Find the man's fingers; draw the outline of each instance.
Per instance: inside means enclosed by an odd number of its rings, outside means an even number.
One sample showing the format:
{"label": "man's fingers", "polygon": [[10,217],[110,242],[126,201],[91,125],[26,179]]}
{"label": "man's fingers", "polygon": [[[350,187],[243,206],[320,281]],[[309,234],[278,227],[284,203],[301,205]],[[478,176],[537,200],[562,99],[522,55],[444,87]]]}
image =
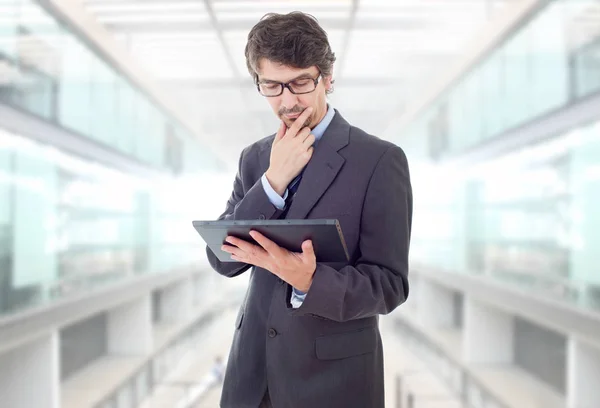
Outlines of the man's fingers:
{"label": "man's fingers", "polygon": [[307,148],[307,150],[302,153],[302,155],[307,161],[311,159],[314,152],[314,146],[311,146]]}
{"label": "man's fingers", "polygon": [[251,231],[250,234],[252,238],[256,240],[258,244],[270,254],[277,256],[280,249],[280,247],[272,241],[267,238],[263,235],[256,231]]}
{"label": "man's fingers", "polygon": [[291,135],[293,137],[297,135],[300,130],[304,127],[307,120],[312,112],[312,107],[308,107],[298,116],[292,125],[288,130],[287,134]]}
{"label": "man's fingers", "polygon": [[[260,249],[259,247],[241,239],[229,235],[226,239],[227,242],[233,245],[238,248],[245,253],[249,255],[254,256],[258,255],[257,250]],[[236,255],[240,255],[237,252]]]}
{"label": "man's fingers", "polygon": [[310,261],[311,258],[315,257],[314,248],[311,240],[307,240],[302,243],[303,259],[306,261]]}
{"label": "man's fingers", "polygon": [[281,123],[277,133],[274,140],[274,143],[278,141],[283,138],[283,137],[286,133],[287,127],[283,121],[281,121]]}
{"label": "man's fingers", "polygon": [[297,140],[298,138],[299,143],[301,143],[310,135],[311,131],[312,130],[308,127],[304,127],[297,133],[296,138]]}
{"label": "man's fingers", "polygon": [[230,245],[222,245],[221,249],[226,252],[229,253],[233,256],[237,257],[238,259],[242,257],[243,257],[243,251],[237,247]]}
{"label": "man's fingers", "polygon": [[306,149],[307,149],[313,145],[315,141],[315,136],[311,133],[304,139],[303,144]]}
{"label": "man's fingers", "polygon": [[231,245],[222,244],[221,249],[222,250],[229,253],[233,254],[238,248]]}

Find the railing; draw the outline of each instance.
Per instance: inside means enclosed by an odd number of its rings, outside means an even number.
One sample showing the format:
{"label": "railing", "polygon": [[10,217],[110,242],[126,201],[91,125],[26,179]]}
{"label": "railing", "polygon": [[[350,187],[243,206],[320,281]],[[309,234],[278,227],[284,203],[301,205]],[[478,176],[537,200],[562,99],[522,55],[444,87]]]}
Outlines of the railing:
{"label": "railing", "polygon": [[201,316],[178,336],[155,352],[147,359],[137,371],[128,378],[110,394],[96,404],[92,408],[113,408],[126,406],[133,407],[139,406],[146,398],[150,396],[155,388],[161,384],[172,368],[178,364],[187,351],[194,347],[194,343],[199,342],[203,330],[213,319],[219,315],[221,308],[215,308]]}
{"label": "railing", "polygon": [[[499,400],[488,388],[475,378],[463,364],[450,356],[439,346],[432,341],[425,335],[400,318],[395,318],[394,323],[395,327],[401,334],[407,346],[428,365],[432,372],[443,380],[455,394],[464,407],[473,408],[511,408]],[[440,398],[434,395],[419,397],[409,392],[405,396],[402,386],[403,382],[401,376],[397,381],[397,408],[419,408],[419,401],[433,402],[432,399]],[[403,406],[403,401],[408,402]]]}

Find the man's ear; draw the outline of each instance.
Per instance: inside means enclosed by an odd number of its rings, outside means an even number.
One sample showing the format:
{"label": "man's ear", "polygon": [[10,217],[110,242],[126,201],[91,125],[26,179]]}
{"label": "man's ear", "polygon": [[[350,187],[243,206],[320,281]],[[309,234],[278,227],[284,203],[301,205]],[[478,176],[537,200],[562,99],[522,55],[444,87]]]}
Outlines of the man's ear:
{"label": "man's ear", "polygon": [[324,77],[324,85],[327,92],[333,88],[333,81],[334,83],[332,76],[326,76],[328,77]]}

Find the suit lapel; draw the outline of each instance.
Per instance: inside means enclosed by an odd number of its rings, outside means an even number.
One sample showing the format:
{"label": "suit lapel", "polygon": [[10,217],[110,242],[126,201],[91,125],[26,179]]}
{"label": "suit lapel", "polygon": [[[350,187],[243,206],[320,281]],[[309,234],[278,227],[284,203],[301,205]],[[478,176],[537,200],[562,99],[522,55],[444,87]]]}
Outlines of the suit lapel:
{"label": "suit lapel", "polygon": [[[304,219],[334,180],[344,164],[345,159],[337,152],[349,143],[350,124],[336,111],[335,116],[316,146],[311,159],[306,167],[299,187],[286,218],[291,219]],[[259,151],[259,163],[261,167],[261,175],[268,169],[273,138]]]}
{"label": "suit lapel", "polygon": [[298,190],[287,215],[286,219],[304,219],[332,183],[343,166],[345,159],[337,152],[349,143],[349,138],[350,126],[336,110],[334,118],[326,130],[323,136],[316,146],[311,159],[306,167],[300,184]]}
{"label": "suit lapel", "polygon": [[274,139],[274,135],[272,140],[270,140],[263,149],[259,151],[259,157],[260,173],[259,171],[260,176],[258,177],[262,177],[262,173],[263,174],[268,170],[270,163],[270,156],[272,144]]}

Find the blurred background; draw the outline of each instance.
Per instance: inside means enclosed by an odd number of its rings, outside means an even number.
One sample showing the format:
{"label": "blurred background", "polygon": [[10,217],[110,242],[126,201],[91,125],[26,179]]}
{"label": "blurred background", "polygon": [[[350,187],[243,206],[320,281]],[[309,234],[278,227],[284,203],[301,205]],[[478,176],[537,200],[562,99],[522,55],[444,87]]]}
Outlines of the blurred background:
{"label": "blurred background", "polygon": [[242,148],[277,130],[278,121],[255,88],[245,66],[244,47],[249,29],[267,12],[305,11],[320,19],[338,59],[334,67],[335,91],[328,100],[350,123],[402,147],[409,159],[415,201],[411,251],[411,293],[408,302],[380,321],[384,337],[387,406],[395,408],[599,408],[600,399],[600,0],[0,0],[0,405],[4,408],[41,408],[218,407],[221,374],[233,333],[235,317],[246,288],[247,276],[226,280],[208,267],[203,242],[191,226],[192,219],[216,219],[226,207]]}

